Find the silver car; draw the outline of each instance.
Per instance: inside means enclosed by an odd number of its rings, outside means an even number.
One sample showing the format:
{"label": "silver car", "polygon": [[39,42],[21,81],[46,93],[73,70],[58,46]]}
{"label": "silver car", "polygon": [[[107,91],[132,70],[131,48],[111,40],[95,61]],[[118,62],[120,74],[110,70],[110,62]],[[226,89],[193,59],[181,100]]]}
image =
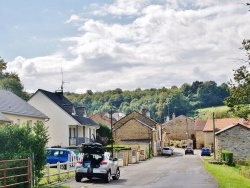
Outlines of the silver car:
{"label": "silver car", "polygon": [[117,158],[112,159],[109,152],[104,152],[103,148],[102,150],[102,145],[98,143],[85,143],[87,144],[83,144],[83,151],[84,155],[83,160],[79,163],[77,164],[76,168],[75,179],[77,182],[81,182],[82,178],[86,177],[88,179],[96,178],[100,178],[104,180],[106,183],[110,182],[112,176],[113,180],[118,180],[120,176],[120,170],[118,164]]}
{"label": "silver car", "polygon": [[173,150],[175,150],[171,147],[163,147],[162,150],[162,155],[169,155],[169,156],[173,155]]}

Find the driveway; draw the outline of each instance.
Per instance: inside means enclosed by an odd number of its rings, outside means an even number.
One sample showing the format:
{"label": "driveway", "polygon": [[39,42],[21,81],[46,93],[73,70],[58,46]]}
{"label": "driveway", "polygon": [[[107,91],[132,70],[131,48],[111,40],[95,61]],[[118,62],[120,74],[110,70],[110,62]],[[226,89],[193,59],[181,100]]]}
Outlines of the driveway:
{"label": "driveway", "polygon": [[83,179],[81,183],[76,183],[74,179],[67,182],[60,183],[60,185],[68,185],[72,188],[97,188],[110,187],[119,188],[132,187],[136,188],[142,187],[149,188],[153,187],[154,188],[194,188],[198,187],[205,188],[218,188],[216,180],[208,173],[203,168],[199,150],[196,150],[194,155],[184,155],[184,150],[179,148],[175,148],[173,156],[161,156],[155,157],[146,161],[139,162],[138,164],[132,164],[128,166],[121,167],[121,176],[119,180],[113,180],[109,183],[104,183],[102,180],[96,179],[91,180]]}

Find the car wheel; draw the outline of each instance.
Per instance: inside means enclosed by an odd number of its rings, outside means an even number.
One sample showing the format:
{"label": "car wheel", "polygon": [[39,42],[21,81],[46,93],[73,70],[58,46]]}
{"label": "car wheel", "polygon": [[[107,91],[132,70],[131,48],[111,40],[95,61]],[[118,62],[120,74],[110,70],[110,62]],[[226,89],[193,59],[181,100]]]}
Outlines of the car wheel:
{"label": "car wheel", "polygon": [[81,182],[82,178],[82,176],[77,174],[76,173],[75,178],[76,182]]}
{"label": "car wheel", "polygon": [[92,180],[92,177],[88,176],[86,178],[90,180]]}
{"label": "car wheel", "polygon": [[117,168],[115,176],[112,176],[113,180],[118,180],[120,176],[120,172],[119,168]]}
{"label": "car wheel", "polygon": [[105,176],[104,181],[107,183],[109,183],[111,179],[111,175],[110,171],[108,171]]}

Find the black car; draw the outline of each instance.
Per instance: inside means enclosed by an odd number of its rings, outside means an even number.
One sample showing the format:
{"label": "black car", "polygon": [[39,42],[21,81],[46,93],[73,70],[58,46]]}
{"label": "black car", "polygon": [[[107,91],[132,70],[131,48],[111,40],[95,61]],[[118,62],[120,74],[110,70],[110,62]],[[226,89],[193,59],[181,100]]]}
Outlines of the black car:
{"label": "black car", "polygon": [[192,148],[193,147],[186,147],[185,150],[185,155],[188,154],[193,154],[194,156],[194,152]]}

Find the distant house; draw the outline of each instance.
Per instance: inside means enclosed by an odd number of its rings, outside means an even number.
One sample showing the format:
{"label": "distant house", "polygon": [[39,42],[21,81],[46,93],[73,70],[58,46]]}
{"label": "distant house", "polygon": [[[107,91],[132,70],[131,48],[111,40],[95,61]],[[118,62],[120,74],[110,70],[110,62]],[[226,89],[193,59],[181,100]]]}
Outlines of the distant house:
{"label": "distant house", "polygon": [[206,120],[198,119],[196,121],[195,119],[195,124],[194,128],[196,137],[196,148],[202,149],[200,148],[204,147],[204,134],[203,130],[205,126],[206,122]]}
{"label": "distant house", "polygon": [[148,116],[145,109],[143,109],[141,114],[140,112],[134,111],[122,118],[113,125],[113,134],[114,140],[116,144],[122,144],[134,146],[140,146],[141,149],[150,150],[155,155],[157,155],[157,149],[159,149],[161,145],[161,125],[158,124]]}
{"label": "distant house", "polygon": [[7,118],[0,112],[0,125],[7,123],[10,123],[12,121]]}
{"label": "distant house", "polygon": [[[105,125],[109,128],[111,129],[111,115],[107,113],[96,113],[90,116],[90,117],[95,123]],[[112,121],[113,125],[117,120],[116,119],[112,117]]]}
{"label": "distant house", "polygon": [[183,115],[181,115],[177,117],[173,117],[172,120],[169,121],[162,124],[163,132],[167,134],[168,134],[168,139],[173,140],[185,140],[189,142],[189,145],[196,146],[196,141],[194,125],[195,127],[195,120]]}
{"label": "distant house", "polygon": [[38,121],[45,123],[45,121],[49,121],[49,117],[40,111],[36,108],[25,101],[10,91],[4,90],[0,90],[0,124],[12,123],[17,124],[21,126],[25,123],[27,123],[31,126],[32,126]]}
{"label": "distant house", "polygon": [[85,142],[89,142],[95,140],[96,135],[96,131],[99,127],[94,121],[87,117],[86,113],[86,109],[83,107],[77,107],[72,104],[63,94],[61,90],[55,92],[51,92],[40,89],[38,89],[27,102],[32,105],[38,109],[42,112],[47,114],[50,118],[50,121],[46,122],[46,127],[47,125],[50,137],[48,145],[51,146],[66,146],[64,147],[73,146],[78,146]]}
{"label": "distant house", "polygon": [[216,153],[218,157],[220,152],[222,150],[228,150],[232,152],[233,152],[233,157],[235,160],[244,159],[248,159],[250,156],[250,127],[239,123],[236,124],[233,124],[228,126],[221,130],[216,133],[215,142],[217,147],[216,149]]}
{"label": "distant house", "polygon": [[205,125],[203,130],[204,134],[204,146],[209,147],[212,145],[213,145],[214,140],[213,127],[214,125],[215,129],[215,133],[221,130],[230,125],[239,123],[243,123],[244,121],[244,119],[242,118],[224,118],[220,119],[214,119],[214,122],[213,119],[208,119]]}

